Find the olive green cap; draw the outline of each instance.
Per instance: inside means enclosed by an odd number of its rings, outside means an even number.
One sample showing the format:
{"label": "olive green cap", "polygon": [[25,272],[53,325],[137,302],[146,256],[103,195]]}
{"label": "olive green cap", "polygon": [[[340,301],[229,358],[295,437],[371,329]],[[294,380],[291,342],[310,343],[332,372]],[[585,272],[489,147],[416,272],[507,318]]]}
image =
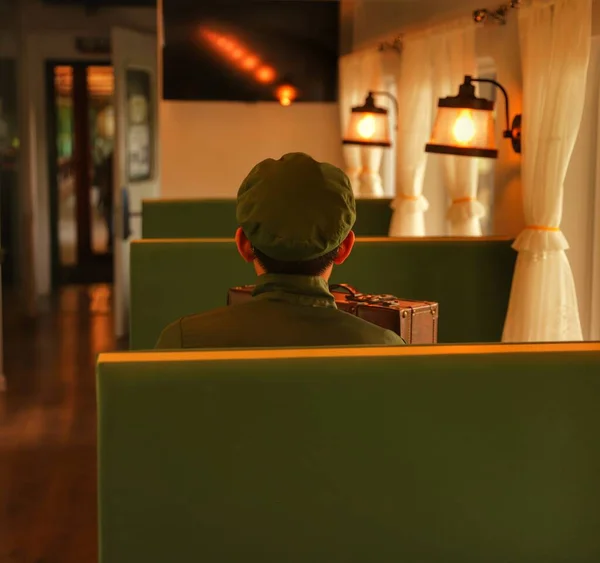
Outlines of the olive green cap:
{"label": "olive green cap", "polygon": [[256,165],[243,182],[238,192],[236,215],[238,223],[253,246],[270,258],[285,261],[303,261],[317,258],[335,249],[342,243],[353,227],[356,217],[356,204],[350,181],[344,172],[331,164],[318,162],[304,153],[289,153],[277,160],[267,159]]}

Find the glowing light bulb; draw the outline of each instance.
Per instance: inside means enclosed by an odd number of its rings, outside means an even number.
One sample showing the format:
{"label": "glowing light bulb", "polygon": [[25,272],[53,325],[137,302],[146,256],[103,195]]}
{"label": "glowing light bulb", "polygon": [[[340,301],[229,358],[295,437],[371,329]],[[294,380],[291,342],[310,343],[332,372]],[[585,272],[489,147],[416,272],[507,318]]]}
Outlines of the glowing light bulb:
{"label": "glowing light bulb", "polygon": [[242,62],[242,67],[247,70],[252,70],[258,66],[259,62],[258,58],[254,56],[250,55],[246,57],[245,57]]}
{"label": "glowing light bulb", "polygon": [[245,51],[239,47],[234,49],[231,53],[231,58],[234,60],[240,60],[245,55]]}
{"label": "glowing light bulb", "polygon": [[271,67],[265,66],[261,66],[257,71],[255,76],[258,81],[262,83],[272,83],[275,79],[275,71]]}
{"label": "glowing light bulb", "polygon": [[359,136],[364,139],[369,139],[373,137],[375,133],[376,128],[376,124],[375,117],[371,114],[367,114],[362,118],[361,118],[357,125],[357,131]]}
{"label": "glowing light bulb", "polygon": [[236,42],[230,39],[225,39],[225,42],[222,47],[225,52],[232,53],[238,49]]}
{"label": "glowing light bulb", "polygon": [[475,136],[476,130],[475,125],[471,111],[467,110],[460,111],[460,113],[455,123],[452,131],[455,139],[458,144],[465,145],[469,144]]}

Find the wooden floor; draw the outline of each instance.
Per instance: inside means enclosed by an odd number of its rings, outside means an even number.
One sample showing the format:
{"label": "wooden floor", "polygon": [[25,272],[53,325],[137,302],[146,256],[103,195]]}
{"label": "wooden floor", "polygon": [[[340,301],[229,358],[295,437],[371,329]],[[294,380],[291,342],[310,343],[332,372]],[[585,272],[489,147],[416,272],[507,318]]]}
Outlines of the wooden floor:
{"label": "wooden floor", "polygon": [[93,563],[97,561],[96,469],[96,416],[94,364],[98,353],[115,349],[110,286],[68,287],[59,293],[43,315],[35,321],[25,321],[13,315],[10,303],[5,303],[5,370],[7,389],[0,397],[0,563]]}

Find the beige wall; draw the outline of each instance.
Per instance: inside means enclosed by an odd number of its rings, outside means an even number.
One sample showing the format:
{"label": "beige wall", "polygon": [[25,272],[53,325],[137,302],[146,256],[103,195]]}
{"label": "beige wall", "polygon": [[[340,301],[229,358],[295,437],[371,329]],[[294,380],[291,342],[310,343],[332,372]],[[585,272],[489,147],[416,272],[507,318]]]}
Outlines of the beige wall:
{"label": "beige wall", "polygon": [[161,197],[183,198],[188,197],[234,197],[244,177],[256,163],[265,158],[278,158],[287,152],[298,151],[307,152],[317,159],[331,162],[337,165],[342,165],[338,104],[312,103],[283,107],[275,103],[260,103],[256,104],[205,102],[161,102],[160,114],[161,140]]}

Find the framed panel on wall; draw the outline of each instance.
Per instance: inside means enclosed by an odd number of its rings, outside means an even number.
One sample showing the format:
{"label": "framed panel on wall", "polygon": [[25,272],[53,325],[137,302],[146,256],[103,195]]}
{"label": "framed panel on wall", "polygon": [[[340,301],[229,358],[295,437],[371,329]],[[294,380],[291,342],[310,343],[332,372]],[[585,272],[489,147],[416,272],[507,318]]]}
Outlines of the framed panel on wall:
{"label": "framed panel on wall", "polygon": [[338,87],[338,63],[340,36],[340,4],[335,0],[163,0],[164,45],[163,50],[163,98],[168,100],[225,101],[282,101],[282,96],[287,92],[295,102],[336,102]]}
{"label": "framed panel on wall", "polygon": [[150,110],[152,106],[151,91],[151,75],[148,71],[136,69],[127,69],[126,74],[127,106],[127,155],[128,177],[130,182],[139,182],[151,179],[153,174],[152,149],[154,145],[154,133]]}

